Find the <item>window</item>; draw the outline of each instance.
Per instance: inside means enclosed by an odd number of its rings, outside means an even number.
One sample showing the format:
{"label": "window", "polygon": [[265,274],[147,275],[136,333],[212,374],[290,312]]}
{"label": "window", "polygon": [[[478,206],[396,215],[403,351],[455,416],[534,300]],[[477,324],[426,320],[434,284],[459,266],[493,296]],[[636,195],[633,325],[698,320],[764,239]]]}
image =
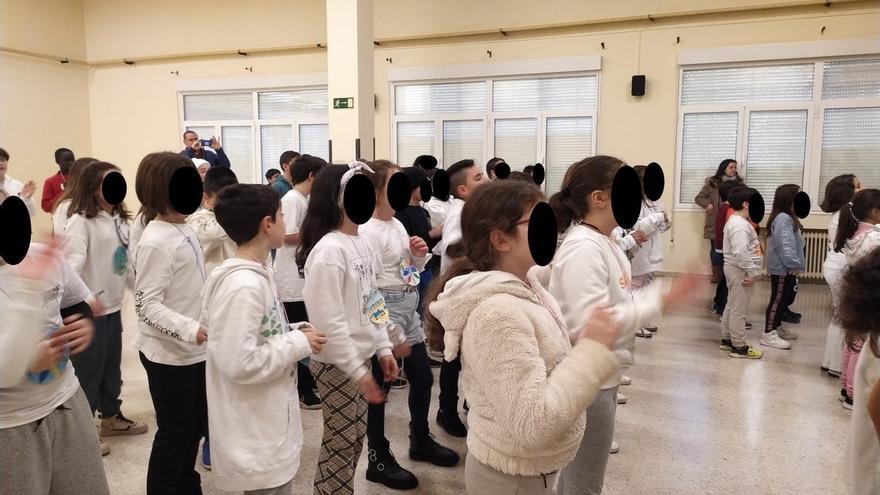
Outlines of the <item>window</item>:
{"label": "window", "polygon": [[271,168],[279,168],[279,157],[285,150],[295,150],[329,159],[328,130],[328,96],[326,88],[293,89],[220,93],[188,93],[182,95],[183,127],[188,130],[194,130],[203,138],[218,136],[240,182],[247,183],[265,182],[265,172]]}
{"label": "window", "polygon": [[521,170],[528,165],[543,163],[547,169],[546,192],[551,194],[559,190],[564,173],[571,164],[593,153],[595,138],[595,120],[598,97],[598,76],[593,73],[558,77],[496,78],[473,81],[430,83],[403,83],[394,85],[393,149],[397,163],[407,167],[419,155],[428,154],[435,155],[442,167],[446,167],[461,159],[470,158],[482,165],[491,157],[497,156],[506,160],[513,170]]}
{"label": "window", "polygon": [[732,66],[682,69],[681,79],[677,189],[676,204],[679,208],[690,206],[708,176],[713,175],[719,163],[726,158],[736,159],[747,184],[759,190],[770,205],[777,186],[787,183],[798,184],[811,195],[816,210],[824,194],[824,187],[831,178],[842,173],[855,173],[867,187],[880,185],[880,168],[876,165],[880,156],[880,59],[846,59],[767,65]]}

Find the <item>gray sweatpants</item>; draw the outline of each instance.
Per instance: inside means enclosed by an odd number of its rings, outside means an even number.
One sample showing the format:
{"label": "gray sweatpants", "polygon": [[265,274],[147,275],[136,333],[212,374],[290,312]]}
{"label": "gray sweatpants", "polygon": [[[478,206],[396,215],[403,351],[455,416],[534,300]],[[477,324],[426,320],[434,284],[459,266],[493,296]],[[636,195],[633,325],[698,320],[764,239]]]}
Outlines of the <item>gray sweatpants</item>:
{"label": "gray sweatpants", "polygon": [[468,495],[552,495],[554,482],[556,478],[556,473],[532,477],[507,475],[481,463],[468,452],[466,459],[465,468],[465,484]]}
{"label": "gray sweatpants", "polygon": [[0,486],[2,493],[21,495],[110,495],[102,460],[94,420],[84,393],[79,389],[74,396],[40,420],[16,427],[0,429]]}
{"label": "gray sweatpants", "polygon": [[575,459],[560,472],[556,495],[601,495],[604,485],[604,478],[613,438],[616,409],[617,404],[616,399],[618,386],[610,389],[602,390],[586,411],[586,430]]}
{"label": "gray sweatpants", "polygon": [[746,344],[745,325],[747,319],[749,306],[754,286],[743,286],[743,280],[748,276],[745,271],[729,263],[724,263],[724,272],[728,287],[728,301],[723,314],[721,326],[722,339],[730,339],[735,347],[740,348]]}

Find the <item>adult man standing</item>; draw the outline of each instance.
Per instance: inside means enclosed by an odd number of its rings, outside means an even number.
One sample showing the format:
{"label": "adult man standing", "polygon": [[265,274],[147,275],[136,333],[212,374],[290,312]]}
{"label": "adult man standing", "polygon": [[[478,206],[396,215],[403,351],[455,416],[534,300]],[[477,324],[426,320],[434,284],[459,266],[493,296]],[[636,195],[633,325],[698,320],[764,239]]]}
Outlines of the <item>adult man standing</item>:
{"label": "adult man standing", "polygon": [[36,212],[36,208],[33,202],[32,197],[36,187],[34,181],[29,181],[25,184],[7,175],[9,160],[10,156],[4,149],[0,148],[0,203],[8,197],[15,195],[19,196],[25,204],[32,218]]}
{"label": "adult man standing", "polygon": [[282,170],[282,174],[275,181],[271,182],[271,186],[279,195],[279,197],[283,198],[287,192],[293,189],[293,184],[291,167],[296,159],[300,156],[299,152],[289,150],[282,153],[279,159],[279,163]]}
{"label": "adult man standing", "polygon": [[183,135],[183,141],[186,148],[180,153],[189,158],[199,158],[207,161],[212,168],[216,166],[230,168],[230,162],[222,147],[219,139],[215,136],[211,137],[210,150],[203,147],[198,135],[195,131],[187,130]]}
{"label": "adult man standing", "polygon": [[41,203],[42,210],[48,213],[52,213],[57,200],[63,193],[69,172],[75,160],[74,152],[67,148],[60,148],[55,151],[54,155],[55,161],[59,168],[59,172],[48,178],[44,182]]}

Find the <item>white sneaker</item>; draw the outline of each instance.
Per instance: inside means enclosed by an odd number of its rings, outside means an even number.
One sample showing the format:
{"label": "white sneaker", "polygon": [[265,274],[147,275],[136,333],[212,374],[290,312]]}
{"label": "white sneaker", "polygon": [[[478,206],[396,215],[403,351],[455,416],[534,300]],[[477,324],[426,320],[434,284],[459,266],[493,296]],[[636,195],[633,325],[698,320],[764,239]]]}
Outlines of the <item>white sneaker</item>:
{"label": "white sneaker", "polygon": [[789,341],[798,339],[798,335],[795,333],[782,326],[780,326],[776,331],[779,336],[783,339]]}
{"label": "white sneaker", "polygon": [[626,386],[631,385],[632,381],[631,377],[624,375],[621,378],[620,385],[622,386]]}
{"label": "white sneaker", "polygon": [[110,445],[105,442],[103,438],[99,438],[99,441],[100,449],[102,457],[107,455],[110,454]]}
{"label": "white sneaker", "polygon": [[618,404],[626,404],[628,400],[626,396],[623,394],[618,392],[616,398],[617,405]]}
{"label": "white sneaker", "polygon": [[612,441],[610,452],[610,454],[617,454],[619,451],[619,445],[616,441]]}
{"label": "white sneaker", "polygon": [[788,350],[792,347],[791,343],[781,338],[778,334],[776,330],[764,334],[761,339],[760,342],[761,345],[778,349]]}

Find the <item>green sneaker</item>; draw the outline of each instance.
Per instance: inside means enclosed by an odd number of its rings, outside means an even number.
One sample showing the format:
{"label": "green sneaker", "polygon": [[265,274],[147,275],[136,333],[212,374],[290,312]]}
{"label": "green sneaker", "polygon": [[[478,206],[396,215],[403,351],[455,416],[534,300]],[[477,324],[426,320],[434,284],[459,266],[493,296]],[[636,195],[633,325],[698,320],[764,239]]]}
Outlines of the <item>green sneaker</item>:
{"label": "green sneaker", "polygon": [[729,356],[734,358],[753,359],[761,359],[763,356],[763,352],[748,345],[744,345],[744,346],[740,348],[732,347],[731,351],[729,352]]}

